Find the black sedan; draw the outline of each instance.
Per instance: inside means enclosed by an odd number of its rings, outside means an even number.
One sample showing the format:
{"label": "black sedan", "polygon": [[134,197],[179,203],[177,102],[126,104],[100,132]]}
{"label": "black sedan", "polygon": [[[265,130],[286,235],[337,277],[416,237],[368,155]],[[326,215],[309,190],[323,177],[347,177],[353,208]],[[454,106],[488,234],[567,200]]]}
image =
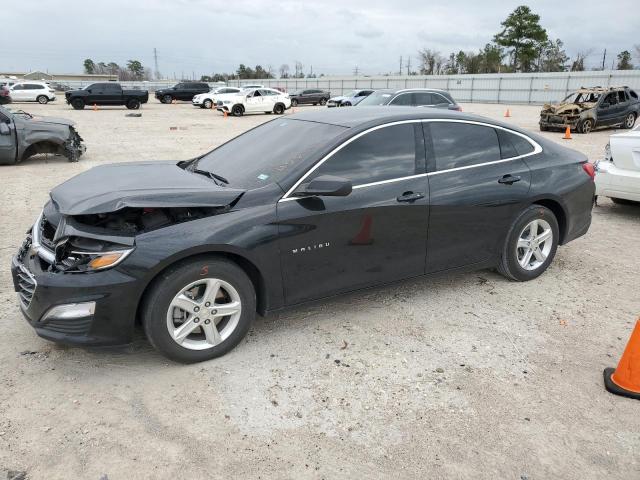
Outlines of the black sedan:
{"label": "black sedan", "polygon": [[407,278],[463,269],[496,268],[511,280],[529,281],[543,273],[552,261],[558,247],[588,232],[594,193],[593,168],[585,156],[523,130],[480,117],[437,109],[371,107],[310,112],[272,120],[243,134],[198,158],[180,162],[123,163],[96,167],[57,186],[11,265],[21,310],[40,336],[56,341],[88,345],[122,344],[130,341],[138,317],[151,343],[167,357],[186,363],[222,356],[242,340],[255,316],[316,299]]}

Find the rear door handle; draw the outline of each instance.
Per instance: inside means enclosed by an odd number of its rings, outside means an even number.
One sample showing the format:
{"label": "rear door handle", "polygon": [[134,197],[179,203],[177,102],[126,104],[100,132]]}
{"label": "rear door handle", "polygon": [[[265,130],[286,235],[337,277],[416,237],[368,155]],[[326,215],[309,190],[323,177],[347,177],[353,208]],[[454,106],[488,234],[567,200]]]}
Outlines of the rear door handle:
{"label": "rear door handle", "polygon": [[505,175],[499,179],[498,178],[498,183],[503,184],[512,185],[512,184],[521,180],[521,176],[514,176],[512,175],[509,174]]}
{"label": "rear door handle", "polygon": [[420,192],[406,192],[401,195],[397,197],[397,201],[400,202],[411,202],[424,198],[424,194]]}

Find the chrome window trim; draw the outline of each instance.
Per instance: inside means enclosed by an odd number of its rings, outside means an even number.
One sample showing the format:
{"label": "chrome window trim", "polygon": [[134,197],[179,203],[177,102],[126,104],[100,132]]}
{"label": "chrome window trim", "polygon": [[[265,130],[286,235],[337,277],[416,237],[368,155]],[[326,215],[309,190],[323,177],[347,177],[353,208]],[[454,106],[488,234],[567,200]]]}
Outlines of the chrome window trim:
{"label": "chrome window trim", "polygon": [[418,119],[404,120],[378,125],[357,134],[347,140],[327,154],[302,175],[298,181],[280,198],[279,202],[294,200],[299,200],[305,197],[296,197],[291,195],[305,179],[336,153],[352,142],[369,133],[379,129],[400,124],[413,123],[445,122],[452,123],[463,123],[484,126],[505,131],[512,134],[520,136],[529,142],[535,148],[532,152],[522,155],[477,164],[437,171],[419,174],[352,186],[354,190],[408,179],[432,176],[440,174],[484,166],[497,164],[515,160],[538,154],[543,151],[542,147],[530,137],[526,135],[508,128],[479,121],[458,119],[435,119]]}

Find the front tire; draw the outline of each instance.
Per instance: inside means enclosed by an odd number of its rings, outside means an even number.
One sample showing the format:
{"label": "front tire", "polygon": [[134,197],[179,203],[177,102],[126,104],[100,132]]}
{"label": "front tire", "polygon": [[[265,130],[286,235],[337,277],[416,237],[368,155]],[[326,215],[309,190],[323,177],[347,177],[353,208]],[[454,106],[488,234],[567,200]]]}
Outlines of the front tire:
{"label": "front tire", "polygon": [[582,121],[581,121],[579,125],[578,126],[578,131],[583,134],[587,134],[591,132],[593,130],[594,126],[595,125],[593,120],[591,119],[586,119]]}
{"label": "front tire", "polygon": [[81,99],[75,98],[71,103],[72,107],[76,110],[80,110],[84,109],[85,105],[85,102]]}
{"label": "front tire", "polygon": [[168,104],[172,103],[173,99],[173,97],[172,96],[167,94],[162,97],[162,103]]}
{"label": "front tire", "polygon": [[551,263],[556,253],[559,239],[559,227],[555,215],[547,208],[540,205],[532,205],[523,211],[513,223],[507,236],[498,267],[498,271],[507,278],[520,282],[535,279],[545,271]]}
{"label": "front tire", "polygon": [[237,117],[242,116],[244,113],[244,107],[243,109],[242,105],[236,104],[238,105],[234,105],[232,109],[232,115],[236,116]]}
{"label": "front tire", "polygon": [[36,99],[39,104],[47,104],[49,101],[48,97],[44,95],[41,95],[36,98],[38,99]]}
{"label": "front tire", "polygon": [[202,104],[203,108],[207,109],[211,109],[213,107],[213,103],[210,99],[206,99]]}
{"label": "front tire", "polygon": [[161,275],[153,286],[143,305],[143,323],[145,332],[151,344],[166,357],[182,363],[193,363],[207,360],[221,356],[233,349],[246,335],[255,316],[256,308],[256,297],[253,284],[244,271],[233,262],[215,257],[202,257],[176,265]]}

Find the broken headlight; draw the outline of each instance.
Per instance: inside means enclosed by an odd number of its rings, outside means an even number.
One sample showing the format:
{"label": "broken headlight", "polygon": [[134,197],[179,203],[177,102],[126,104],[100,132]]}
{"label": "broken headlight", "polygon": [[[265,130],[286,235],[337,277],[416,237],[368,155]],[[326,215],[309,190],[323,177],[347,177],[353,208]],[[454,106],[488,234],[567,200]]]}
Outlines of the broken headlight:
{"label": "broken headlight", "polygon": [[103,270],[114,267],[120,263],[132,252],[134,248],[106,242],[80,238],[72,238],[60,243],[56,248],[56,268],[66,272],[87,272]]}

